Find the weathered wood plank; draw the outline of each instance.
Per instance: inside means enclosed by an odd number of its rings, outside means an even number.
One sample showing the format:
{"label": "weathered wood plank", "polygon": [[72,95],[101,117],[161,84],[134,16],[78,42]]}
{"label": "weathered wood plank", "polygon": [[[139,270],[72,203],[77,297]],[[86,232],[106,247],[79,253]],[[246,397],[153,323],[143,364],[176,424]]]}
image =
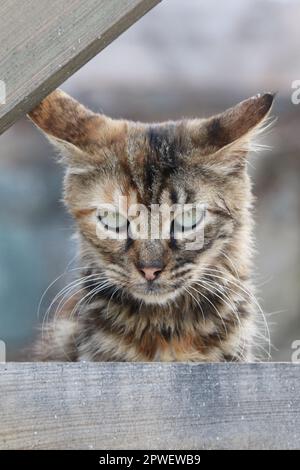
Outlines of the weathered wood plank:
{"label": "weathered wood plank", "polygon": [[0,5],[0,80],[6,84],[6,104],[0,104],[0,134],[11,125],[14,121],[27,112],[83,65],[161,0],[56,0],[1,0]]}
{"label": "weathered wood plank", "polygon": [[105,363],[57,364],[53,363],[35,364],[9,363],[0,367],[0,448],[5,449],[49,449],[139,449],[208,449],[213,448],[256,449],[300,449],[300,399],[298,391],[300,380],[300,366],[295,364],[155,364]]}

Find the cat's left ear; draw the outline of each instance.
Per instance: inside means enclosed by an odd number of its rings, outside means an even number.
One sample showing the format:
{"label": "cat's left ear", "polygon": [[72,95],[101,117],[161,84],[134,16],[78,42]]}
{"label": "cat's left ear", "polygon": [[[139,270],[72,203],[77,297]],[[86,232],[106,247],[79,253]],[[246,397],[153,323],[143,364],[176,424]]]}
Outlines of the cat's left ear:
{"label": "cat's left ear", "polygon": [[241,102],[235,106],[222,113],[208,119],[200,120],[193,120],[188,123],[189,134],[194,147],[204,156],[210,156],[214,155],[214,160],[222,160],[234,163],[234,158],[244,158],[251,146],[251,142],[262,128],[270,111],[274,98],[274,94],[270,93],[266,93],[261,95],[257,95]]}
{"label": "cat's left ear", "polygon": [[100,149],[111,144],[121,138],[124,133],[124,123],[93,112],[59,89],[53,92],[28,114],[29,118],[44,132],[50,141],[60,152],[62,156],[62,160],[66,165],[85,168],[89,165],[99,164],[101,161],[101,154]]}

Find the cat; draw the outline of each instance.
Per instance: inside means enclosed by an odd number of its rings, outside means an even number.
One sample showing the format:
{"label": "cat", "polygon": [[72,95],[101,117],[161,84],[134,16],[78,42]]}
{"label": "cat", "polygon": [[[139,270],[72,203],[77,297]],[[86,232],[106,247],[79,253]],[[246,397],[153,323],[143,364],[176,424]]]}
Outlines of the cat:
{"label": "cat", "polygon": [[[34,346],[34,359],[44,361],[147,361],[250,362],[256,360],[254,350],[260,313],[251,279],[253,244],[252,239],[253,221],[252,212],[253,200],[247,168],[247,155],[254,144],[253,140],[266,121],[275,96],[270,93],[256,95],[213,117],[150,124],[114,119],[91,111],[60,90],[55,90],[28,114],[30,119],[42,130],[58,150],[65,168],[64,202],[77,224],[81,273],[71,286],[70,295],[64,307],[47,326],[47,330]],[[152,206],[170,208],[170,219],[163,217],[156,223],[164,226],[164,237],[134,236],[134,231],[138,232],[135,219],[129,216],[128,207],[136,204],[150,214]]]}

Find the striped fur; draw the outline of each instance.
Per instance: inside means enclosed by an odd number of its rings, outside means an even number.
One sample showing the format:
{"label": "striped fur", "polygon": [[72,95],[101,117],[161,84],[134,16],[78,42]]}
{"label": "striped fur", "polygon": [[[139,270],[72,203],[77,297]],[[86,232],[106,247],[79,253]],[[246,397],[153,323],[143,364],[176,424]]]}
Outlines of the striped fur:
{"label": "striped fur", "polygon": [[[273,99],[271,93],[251,98],[217,116],[208,119],[148,124],[111,119],[91,112],[58,89],[30,113],[30,117],[59,149],[66,168],[64,198],[68,209],[77,223],[82,272],[70,293],[69,305],[57,314],[35,346],[35,358],[39,360],[147,361],[252,361],[258,311],[251,282],[252,230],[252,195],[245,163],[252,139],[269,112]],[[170,239],[133,240],[128,237],[124,240],[101,239],[97,234],[97,203],[102,202],[116,204],[120,195],[127,197],[129,202],[142,204],[149,208],[151,204],[205,203],[207,210],[204,231],[204,246],[195,250],[186,250],[184,240],[175,240],[170,229]],[[148,264],[163,267],[159,277],[150,285],[141,275],[140,266]]]}

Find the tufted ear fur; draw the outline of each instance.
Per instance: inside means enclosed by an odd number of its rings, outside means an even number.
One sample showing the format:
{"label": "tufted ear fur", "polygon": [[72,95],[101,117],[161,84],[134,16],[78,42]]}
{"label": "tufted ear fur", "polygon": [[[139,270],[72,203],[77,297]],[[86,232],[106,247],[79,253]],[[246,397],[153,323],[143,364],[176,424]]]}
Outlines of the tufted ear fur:
{"label": "tufted ear fur", "polygon": [[49,139],[60,152],[63,158],[63,162],[70,166],[86,168],[90,165],[98,165],[101,161],[101,153],[99,150],[112,145],[123,138],[126,132],[126,122],[119,120],[114,120],[104,115],[95,113],[82,105],[61,90],[55,90],[28,114],[29,118],[44,132]]}
{"label": "tufted ear fur", "polygon": [[206,156],[208,163],[218,165],[224,171],[226,168],[230,171],[245,165],[247,153],[251,146],[255,146],[253,139],[263,128],[274,99],[274,94],[268,93],[261,95],[257,95],[241,102],[235,106],[222,113],[207,119],[189,121],[188,126],[190,137],[194,148],[199,155]]}

